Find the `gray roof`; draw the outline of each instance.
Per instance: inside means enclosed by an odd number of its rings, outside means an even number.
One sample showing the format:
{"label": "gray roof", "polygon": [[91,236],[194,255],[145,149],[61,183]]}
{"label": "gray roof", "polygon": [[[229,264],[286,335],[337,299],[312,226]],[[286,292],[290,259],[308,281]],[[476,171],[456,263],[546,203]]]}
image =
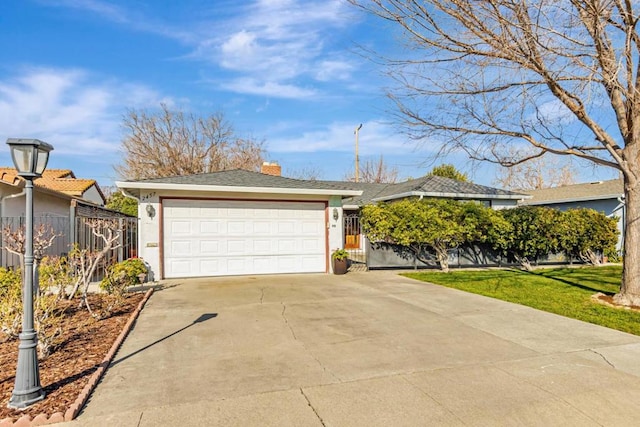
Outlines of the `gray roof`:
{"label": "gray roof", "polygon": [[534,205],[560,203],[566,203],[578,201],[612,199],[620,197],[624,194],[623,179],[615,179],[613,180],[592,182],[537,190],[526,191],[532,198],[521,203],[524,205]]}
{"label": "gray roof", "polygon": [[389,184],[359,183],[344,183],[363,191],[362,195],[345,200],[346,205],[362,205],[380,201],[391,200],[403,197],[417,196],[430,197],[445,197],[463,199],[485,200],[490,199],[511,199],[520,200],[528,195],[500,189],[438,176],[426,176],[419,178],[397,183]]}
{"label": "gray roof", "polygon": [[208,173],[179,176],[158,178],[129,182],[152,183],[182,184],[189,185],[200,185],[244,187],[285,188],[341,190],[342,189],[352,189],[339,184],[345,184],[345,183],[326,181],[305,180],[276,176],[238,169]]}
{"label": "gray roof", "polygon": [[127,188],[127,183],[146,184],[157,185],[157,184],[217,186],[250,188],[248,187],[282,189],[315,190],[333,190],[338,194],[345,191],[353,195],[353,190],[362,191],[361,196],[352,196],[344,200],[345,205],[359,206],[380,201],[414,196],[437,197],[447,197],[465,199],[521,199],[527,197],[523,194],[437,176],[427,176],[398,183],[370,183],[338,181],[304,180],[275,176],[243,170],[228,170],[210,173],[149,179],[138,181],[130,181],[118,183],[119,187]]}

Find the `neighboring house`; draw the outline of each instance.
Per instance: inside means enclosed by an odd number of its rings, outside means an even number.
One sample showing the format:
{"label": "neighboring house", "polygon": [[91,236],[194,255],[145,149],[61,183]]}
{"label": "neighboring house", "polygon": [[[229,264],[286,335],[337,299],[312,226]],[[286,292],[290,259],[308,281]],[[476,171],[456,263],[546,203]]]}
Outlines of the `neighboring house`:
{"label": "neighboring house", "polygon": [[[34,217],[50,216],[59,217],[69,217],[71,204],[74,200],[100,207],[104,205],[105,198],[97,182],[92,179],[77,179],[71,170],[53,169],[44,171],[43,176],[34,180]],[[25,205],[24,194],[24,187],[25,181],[17,175],[16,168],[0,167],[0,217],[19,217],[24,216]]]}
{"label": "neighboring house", "polygon": [[[67,169],[46,169],[42,176],[34,181],[34,186],[50,189],[76,198],[84,200],[99,206],[104,206],[106,199],[97,182],[92,179],[78,179],[72,171]],[[15,168],[0,167],[0,179],[8,182],[18,178]]]}
{"label": "neighboring house", "polygon": [[[59,255],[70,251],[70,242],[74,242],[76,229],[75,222],[75,216],[89,216],[96,212],[106,211],[102,207],[105,201],[104,195],[96,181],[91,179],[76,179],[72,171],[68,170],[53,169],[44,171],[44,175],[34,181],[34,224],[46,223],[51,225],[55,233],[60,235],[49,253]],[[25,181],[17,175],[15,168],[0,167],[0,229],[8,226],[14,229],[21,224],[25,215]],[[13,266],[16,261],[15,257],[8,255],[5,250],[0,250],[0,266]],[[4,246],[4,241],[0,238],[0,246]]]}
{"label": "neighboring house", "polygon": [[545,206],[558,209],[563,211],[574,208],[590,208],[603,213],[609,217],[617,216],[620,235],[617,246],[618,251],[623,249],[624,235],[624,220],[625,210],[623,180],[619,179],[600,181],[537,190],[525,191],[532,197],[519,203],[523,205],[536,206]]}
{"label": "neighboring house", "polygon": [[149,264],[156,279],[211,276],[288,273],[329,272],[331,251],[350,243],[359,246],[361,238],[359,228],[349,228],[344,216],[356,213],[363,204],[412,197],[445,197],[462,200],[477,200],[497,209],[516,205],[525,195],[438,177],[425,177],[396,184],[372,184],[334,181],[301,180],[281,177],[279,165],[265,164],[261,173],[237,170],[135,181],[117,182],[119,189],[139,200],[140,233],[139,254]]}
{"label": "neighboring house", "polygon": [[522,199],[528,197],[522,193],[518,193],[438,176],[426,176],[397,183],[341,183],[355,189],[360,189],[363,193],[359,196],[345,199],[343,205],[345,212],[345,245],[347,249],[365,249],[365,240],[360,230],[358,217],[358,213],[361,206],[379,202],[390,202],[396,200],[410,198],[448,198],[463,201],[476,201],[497,210],[513,207]]}

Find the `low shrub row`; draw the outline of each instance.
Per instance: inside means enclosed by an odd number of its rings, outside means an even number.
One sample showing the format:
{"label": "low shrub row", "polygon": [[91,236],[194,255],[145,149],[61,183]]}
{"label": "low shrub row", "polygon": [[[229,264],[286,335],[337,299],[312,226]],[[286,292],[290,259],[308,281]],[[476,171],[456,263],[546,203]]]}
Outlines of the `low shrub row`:
{"label": "low shrub row", "polygon": [[615,247],[618,237],[617,220],[591,209],[574,209],[562,211],[545,207],[526,206],[497,211],[476,202],[464,202],[446,199],[408,199],[392,203],[382,203],[363,207],[361,221],[363,231],[371,242],[383,242],[405,246],[415,253],[419,260],[424,253],[433,253],[443,271],[449,271],[449,250],[457,247],[474,245],[488,247],[505,258],[519,263],[527,270],[532,269],[532,262],[553,253],[564,253],[569,258],[577,258],[592,264],[600,264],[602,254],[613,258],[617,255]]}

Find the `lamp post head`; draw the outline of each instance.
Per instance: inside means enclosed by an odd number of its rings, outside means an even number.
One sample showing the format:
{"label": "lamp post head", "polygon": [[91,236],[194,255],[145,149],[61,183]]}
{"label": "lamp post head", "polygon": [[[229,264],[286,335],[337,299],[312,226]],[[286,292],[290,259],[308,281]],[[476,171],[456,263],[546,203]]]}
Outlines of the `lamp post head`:
{"label": "lamp post head", "polygon": [[49,152],[53,150],[53,146],[37,139],[9,138],[5,141],[10,148],[13,162],[19,176],[26,178],[33,179],[41,176],[47,165],[49,156]]}

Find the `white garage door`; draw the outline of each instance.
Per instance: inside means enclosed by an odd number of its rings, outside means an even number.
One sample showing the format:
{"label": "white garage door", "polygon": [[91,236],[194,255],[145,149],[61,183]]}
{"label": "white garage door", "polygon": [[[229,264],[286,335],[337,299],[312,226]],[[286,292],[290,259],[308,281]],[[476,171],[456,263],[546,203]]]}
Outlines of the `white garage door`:
{"label": "white garage door", "polygon": [[178,200],[164,199],[163,206],[164,274],[166,278],[283,273],[326,272],[325,204],[321,202],[281,202]]}

